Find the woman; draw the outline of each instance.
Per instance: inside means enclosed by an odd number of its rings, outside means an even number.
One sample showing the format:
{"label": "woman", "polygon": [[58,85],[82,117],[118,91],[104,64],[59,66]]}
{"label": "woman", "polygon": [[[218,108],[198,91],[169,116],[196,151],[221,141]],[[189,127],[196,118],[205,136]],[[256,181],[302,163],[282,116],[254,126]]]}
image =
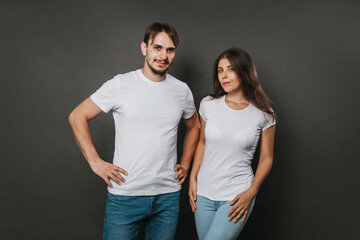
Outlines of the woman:
{"label": "woman", "polygon": [[[189,195],[191,208],[195,214],[196,227],[200,240],[221,239],[236,239],[240,233],[248,218],[254,205],[255,197],[262,183],[270,171],[273,161],[273,151],[275,128],[275,114],[270,100],[260,86],[254,64],[250,56],[244,50],[237,48],[232,48],[222,53],[216,60],[214,64],[214,84],[215,94],[206,97],[200,102],[201,134],[196,151],[193,166],[190,177]],[[252,171],[251,162],[258,143],[260,138],[260,157],[255,176]]]}

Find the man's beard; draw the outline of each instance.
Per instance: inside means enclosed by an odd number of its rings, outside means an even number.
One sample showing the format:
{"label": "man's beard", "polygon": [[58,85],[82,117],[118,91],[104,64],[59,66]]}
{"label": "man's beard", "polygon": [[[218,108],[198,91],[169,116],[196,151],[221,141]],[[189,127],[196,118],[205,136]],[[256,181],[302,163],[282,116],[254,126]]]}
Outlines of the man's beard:
{"label": "man's beard", "polygon": [[[166,70],[160,71],[159,71],[155,69],[150,65],[148,61],[146,61],[148,66],[149,66],[150,70],[155,74],[160,76],[161,77],[165,75],[167,71],[171,64],[169,64],[168,68],[164,69]],[[168,61],[165,61],[165,63],[168,63]]]}

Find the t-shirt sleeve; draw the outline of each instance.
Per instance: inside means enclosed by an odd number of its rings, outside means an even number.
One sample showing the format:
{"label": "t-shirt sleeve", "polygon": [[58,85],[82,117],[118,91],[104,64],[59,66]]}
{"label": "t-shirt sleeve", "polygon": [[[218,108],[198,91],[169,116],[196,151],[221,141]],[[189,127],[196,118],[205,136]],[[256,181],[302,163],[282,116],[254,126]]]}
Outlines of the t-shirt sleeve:
{"label": "t-shirt sleeve", "polygon": [[90,96],[92,100],[102,111],[106,113],[110,111],[110,110],[114,110],[118,108],[119,106],[119,98],[120,80],[118,76],[115,76],[113,79],[109,80],[102,85],[97,91]]}
{"label": "t-shirt sleeve", "polygon": [[192,117],[196,110],[192,93],[189,87],[187,87],[187,91],[185,99],[185,103],[184,112],[182,117],[185,119],[190,119],[188,118]]}
{"label": "t-shirt sleeve", "polygon": [[202,117],[204,121],[207,121],[208,116],[207,111],[206,105],[208,104],[206,104],[210,99],[210,97],[208,96],[204,98],[203,98],[201,102],[200,101],[199,112],[200,116]]}
{"label": "t-shirt sleeve", "polygon": [[270,114],[264,113],[264,123],[262,129],[262,131],[266,130],[268,128],[276,124],[276,122]]}

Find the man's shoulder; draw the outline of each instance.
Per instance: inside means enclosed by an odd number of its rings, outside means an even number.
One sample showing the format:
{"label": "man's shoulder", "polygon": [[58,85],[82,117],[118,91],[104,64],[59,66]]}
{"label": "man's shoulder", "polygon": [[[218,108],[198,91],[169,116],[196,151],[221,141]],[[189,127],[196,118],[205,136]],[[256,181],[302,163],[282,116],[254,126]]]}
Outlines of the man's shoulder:
{"label": "man's shoulder", "polygon": [[120,84],[121,87],[127,86],[129,84],[133,84],[138,81],[135,81],[133,80],[139,78],[137,71],[138,70],[136,70],[125,73],[121,73],[114,76],[110,81],[111,82],[115,84]]}
{"label": "man's shoulder", "polygon": [[190,89],[188,85],[184,82],[180,80],[169,74],[167,74],[167,78],[169,82],[170,83],[182,89],[186,89],[184,90]]}
{"label": "man's shoulder", "polygon": [[122,81],[132,79],[138,77],[137,75],[137,71],[139,70],[133,70],[135,71],[131,71],[126,73],[121,73],[114,76],[114,79],[117,79]]}

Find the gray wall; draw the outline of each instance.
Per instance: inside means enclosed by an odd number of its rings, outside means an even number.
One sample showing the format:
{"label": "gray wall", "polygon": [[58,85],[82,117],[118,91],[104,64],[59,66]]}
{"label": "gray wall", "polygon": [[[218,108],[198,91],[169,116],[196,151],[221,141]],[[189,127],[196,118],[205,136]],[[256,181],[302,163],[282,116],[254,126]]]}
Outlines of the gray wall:
{"label": "gray wall", "polygon": [[[193,92],[197,106],[203,96],[211,91],[211,66],[218,54],[229,47],[238,46],[248,51],[255,61],[263,88],[273,100],[278,116],[273,170],[261,189],[252,215],[240,238],[245,239],[329,239],[359,239],[359,180],[357,174],[360,166],[359,141],[360,112],[359,107],[360,19],[358,1],[178,1],[74,1],[1,1],[0,2],[0,104],[1,108],[0,141],[0,239],[101,239],[106,195],[105,183],[92,172],[75,144],[67,118],[73,108],[114,75],[143,67],[140,45],[146,27],[154,21],[171,22],[180,34],[180,44],[170,73],[188,83]],[[90,123],[95,144],[101,156],[110,162],[113,154],[114,132],[112,114],[102,114]],[[186,182],[182,192],[181,211],[177,239],[197,239],[192,215],[188,202]],[[184,131],[181,126],[180,141]]]}

